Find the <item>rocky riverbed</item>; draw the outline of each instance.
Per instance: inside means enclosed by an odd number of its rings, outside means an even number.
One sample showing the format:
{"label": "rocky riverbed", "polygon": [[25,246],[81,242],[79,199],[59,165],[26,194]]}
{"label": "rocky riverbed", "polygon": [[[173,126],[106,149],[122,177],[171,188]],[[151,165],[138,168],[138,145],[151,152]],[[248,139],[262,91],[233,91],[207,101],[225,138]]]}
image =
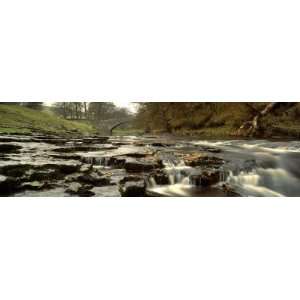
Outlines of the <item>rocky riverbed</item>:
{"label": "rocky riverbed", "polygon": [[124,196],[130,197],[153,196],[264,196],[300,196],[299,175],[295,163],[300,161],[298,156],[299,142],[235,141],[201,141],[193,139],[188,140],[163,137],[111,137],[93,136],[84,138],[76,137],[70,138],[44,135],[24,136],[2,135],[0,139],[0,196],[82,196],[86,197],[95,196]]}

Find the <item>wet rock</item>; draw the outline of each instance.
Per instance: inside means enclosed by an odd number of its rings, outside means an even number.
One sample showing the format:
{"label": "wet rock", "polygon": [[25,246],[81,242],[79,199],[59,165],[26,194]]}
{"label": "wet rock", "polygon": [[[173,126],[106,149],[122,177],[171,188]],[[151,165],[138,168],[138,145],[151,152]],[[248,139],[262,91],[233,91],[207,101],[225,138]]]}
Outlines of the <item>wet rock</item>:
{"label": "wet rock", "polygon": [[82,176],[82,173],[72,173],[74,174],[70,174],[66,176],[65,176],[64,180],[66,180],[64,181],[68,183],[71,182],[77,182],[79,181],[79,177]]}
{"label": "wet rock", "polygon": [[83,197],[88,197],[93,196],[96,194],[90,190],[94,187],[90,185],[83,185],[79,183],[75,182],[74,182],[70,184],[66,190],[66,193],[73,195],[77,195]]}
{"label": "wet rock", "polygon": [[94,152],[108,150],[114,150],[118,149],[118,147],[112,146],[101,147],[91,146],[71,146],[69,147],[62,147],[54,149],[52,150],[55,152],[64,153],[81,152]]}
{"label": "wet rock", "polygon": [[59,179],[63,178],[63,175],[56,170],[54,169],[36,170],[31,169],[31,170],[26,171],[24,175],[23,174],[22,179],[24,179],[28,181],[39,181],[50,180]]}
{"label": "wet rock", "polygon": [[137,147],[145,147],[146,145],[146,143],[136,142],[134,142],[133,145]]}
{"label": "wet rock", "polygon": [[150,174],[149,178],[153,178],[156,184],[159,185],[166,185],[170,184],[169,176],[161,170],[159,170],[155,172]]}
{"label": "wet rock", "polygon": [[88,144],[93,144],[97,143],[101,144],[107,142],[109,139],[109,137],[90,137],[88,138],[84,138],[83,137],[82,142]]}
{"label": "wet rock", "polygon": [[218,167],[224,164],[224,160],[220,158],[211,156],[207,156],[202,154],[194,154],[190,155],[185,155],[183,158],[184,161],[187,166],[194,167],[201,166]]}
{"label": "wet rock", "polygon": [[125,176],[126,178],[126,171],[123,169],[110,169],[110,170],[104,173],[103,175],[110,178],[110,184],[113,185],[117,185]]}
{"label": "wet rock", "polygon": [[17,185],[18,183],[16,179],[11,177],[0,175],[0,195],[5,195],[10,194],[17,190]]}
{"label": "wet rock", "polygon": [[60,153],[62,154],[55,154],[49,155],[51,158],[65,160],[80,160],[83,158],[79,155],[73,154],[66,154]]}
{"label": "wet rock", "polygon": [[257,168],[257,164],[255,159],[248,159],[250,160],[246,160],[243,164],[242,169],[247,172],[249,172],[256,168]]}
{"label": "wet rock", "polygon": [[15,164],[11,164],[5,165],[0,167],[0,172],[1,174],[13,177],[27,177],[35,173],[39,176],[39,173],[43,178],[43,176],[47,177],[47,172],[50,172],[50,174],[54,175],[54,169],[56,172],[55,178],[60,173],[65,174],[69,174],[74,173],[80,169],[81,163],[75,161],[55,162],[46,162],[42,161],[39,165],[38,161],[33,164],[20,164],[22,163]]}
{"label": "wet rock", "polygon": [[117,185],[108,185],[110,186],[98,187],[94,187],[91,191],[95,193],[95,196],[100,197],[120,197],[121,195],[119,191],[119,189]]}
{"label": "wet rock", "polygon": [[156,147],[170,147],[175,145],[173,144],[169,144],[165,143],[155,142],[156,143],[152,143],[151,146]]}
{"label": "wet rock", "polygon": [[221,175],[220,171],[214,170],[210,170],[212,171],[201,171],[200,173],[196,174],[191,174],[189,177],[190,183],[195,186],[199,186],[206,187],[217,184],[220,181]]}
{"label": "wet rock", "polygon": [[94,165],[107,166],[109,165],[110,157],[93,157],[87,156],[89,157],[82,157],[81,161],[86,164]]}
{"label": "wet rock", "polygon": [[149,162],[145,160],[142,161],[133,159],[127,159],[124,166],[127,172],[131,172],[135,173],[152,171],[154,169],[158,167],[158,164],[152,163],[154,162]]}
{"label": "wet rock", "polygon": [[10,136],[2,136],[0,137],[0,141],[1,143],[14,142],[29,142],[32,140],[29,138],[25,138]]}
{"label": "wet rock", "polygon": [[47,183],[36,181],[32,181],[34,182],[26,182],[21,185],[21,189],[36,190],[40,190],[45,188],[49,188],[50,187]]}
{"label": "wet rock", "polygon": [[111,157],[106,161],[107,163],[106,165],[116,168],[124,168],[126,160],[126,158],[122,157]]}
{"label": "wet rock", "polygon": [[227,184],[223,184],[222,187],[223,190],[226,194],[226,196],[231,197],[241,197],[241,195],[235,191],[232,187]]}
{"label": "wet rock", "polygon": [[125,156],[133,158],[144,158],[150,155],[149,153],[129,153],[125,155]]}
{"label": "wet rock", "polygon": [[61,172],[65,174],[69,174],[77,172],[80,169],[81,165],[81,164],[77,162],[67,161],[61,164],[50,164],[43,166],[51,168],[52,167],[59,170]]}
{"label": "wet rock", "polygon": [[93,170],[93,165],[89,164],[85,164],[81,166],[79,172],[82,173],[87,173]]}
{"label": "wet rock", "polygon": [[144,180],[144,178],[140,176],[136,175],[128,175],[130,176],[125,176],[121,181],[120,179],[119,184],[123,185],[124,184],[128,182],[137,182],[143,180]]}
{"label": "wet rock", "polygon": [[1,174],[12,177],[22,177],[26,172],[27,171],[31,168],[31,166],[27,164],[15,164],[11,165],[6,165],[1,167],[0,170]]}
{"label": "wet rock", "polygon": [[126,146],[131,145],[131,143],[121,142],[113,142],[112,145],[117,146]]}
{"label": "wet rock", "polygon": [[130,177],[124,178],[121,182],[120,180],[119,190],[121,194],[122,197],[142,197],[146,195],[146,184],[144,179],[140,177],[132,176],[133,177],[128,176]]}
{"label": "wet rock", "polygon": [[21,152],[18,150],[22,149],[22,147],[18,145],[10,144],[0,144],[0,153],[17,153]]}
{"label": "wet rock", "polygon": [[109,185],[110,183],[110,178],[106,176],[100,176],[98,173],[94,172],[90,172],[92,173],[82,175],[78,177],[78,180],[81,182],[91,184],[94,186],[102,186]]}
{"label": "wet rock", "polygon": [[205,146],[201,146],[201,150],[212,153],[221,153],[222,151],[222,150],[218,148]]}

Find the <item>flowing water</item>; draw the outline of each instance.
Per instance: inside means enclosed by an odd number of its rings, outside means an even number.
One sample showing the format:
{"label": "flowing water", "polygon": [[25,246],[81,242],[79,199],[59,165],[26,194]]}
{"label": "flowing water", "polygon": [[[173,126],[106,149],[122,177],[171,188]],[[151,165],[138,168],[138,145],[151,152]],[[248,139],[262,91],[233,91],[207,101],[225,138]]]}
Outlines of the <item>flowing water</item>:
{"label": "flowing water", "polygon": [[[215,148],[219,149],[220,153],[214,155],[219,157],[225,160],[225,164],[221,167],[220,180],[216,186],[227,184],[235,189],[235,191],[242,196],[300,196],[300,141],[294,141],[241,140],[210,141],[188,141],[187,143],[194,146]],[[167,196],[175,195],[180,196],[195,196],[199,195],[212,196],[221,196],[220,192],[216,188],[205,189],[201,188],[201,181],[196,187],[190,179],[190,175],[194,170],[194,168],[188,167],[181,162],[174,163],[166,162],[166,170],[170,176],[171,186],[162,186],[152,185],[152,189]],[[180,149],[180,143],[176,144]]]}
{"label": "flowing water", "polygon": [[[149,172],[138,173],[146,178],[148,194],[156,196],[224,196],[224,186],[228,187],[238,195],[245,196],[300,196],[300,141],[239,140],[213,140],[187,139],[171,137],[152,137],[110,137],[105,143],[93,144],[94,149],[85,151],[75,150],[71,153],[72,160],[62,157],[56,152],[57,148],[69,145],[85,144],[79,140],[71,142],[65,142],[59,146],[43,140],[31,142],[25,141],[23,137],[13,137],[11,142],[2,141],[1,143],[18,145],[23,148],[17,153],[2,154],[0,158],[0,168],[10,165],[29,163],[36,166],[64,162],[74,163],[74,159],[81,163],[90,164],[110,174],[113,184],[105,187],[95,187],[95,196],[119,196],[118,184],[121,179],[128,175],[123,167],[111,166],[112,159],[119,159],[144,161],[146,157],[159,157],[163,165],[160,170],[167,178],[167,182],[162,183]],[[66,182],[51,190],[27,191],[15,192],[16,196],[65,196]],[[206,165],[188,166],[183,158],[185,155],[193,155],[197,153],[212,158],[213,162]],[[218,179],[212,184],[206,186],[201,175],[204,171],[217,172]],[[216,159],[223,162],[218,164]]]}

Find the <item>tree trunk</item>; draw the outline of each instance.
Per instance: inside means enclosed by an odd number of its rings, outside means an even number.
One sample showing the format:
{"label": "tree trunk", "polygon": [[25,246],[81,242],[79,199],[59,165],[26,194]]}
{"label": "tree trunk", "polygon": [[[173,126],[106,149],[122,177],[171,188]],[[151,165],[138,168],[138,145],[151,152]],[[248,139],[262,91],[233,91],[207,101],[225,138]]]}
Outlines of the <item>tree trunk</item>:
{"label": "tree trunk", "polygon": [[236,134],[236,135],[240,136],[244,136],[251,137],[255,135],[258,131],[260,128],[260,122],[261,118],[265,116],[275,109],[275,108],[282,103],[278,102],[270,102],[272,103],[267,104],[264,109],[258,112],[251,121],[248,121],[243,124],[238,130]]}

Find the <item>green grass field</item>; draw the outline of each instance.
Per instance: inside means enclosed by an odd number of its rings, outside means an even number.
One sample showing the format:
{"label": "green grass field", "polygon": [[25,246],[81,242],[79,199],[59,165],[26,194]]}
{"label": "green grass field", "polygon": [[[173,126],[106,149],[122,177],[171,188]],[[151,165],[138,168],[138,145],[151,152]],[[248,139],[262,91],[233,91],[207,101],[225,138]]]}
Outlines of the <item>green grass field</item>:
{"label": "green grass field", "polygon": [[78,133],[87,135],[91,134],[96,133],[96,130],[90,125],[86,123],[77,121],[69,121],[59,117],[50,111],[38,111],[28,108],[16,105],[8,105],[0,104],[0,133],[12,133],[21,134],[19,133],[29,134],[35,132],[54,134],[67,134]]}

